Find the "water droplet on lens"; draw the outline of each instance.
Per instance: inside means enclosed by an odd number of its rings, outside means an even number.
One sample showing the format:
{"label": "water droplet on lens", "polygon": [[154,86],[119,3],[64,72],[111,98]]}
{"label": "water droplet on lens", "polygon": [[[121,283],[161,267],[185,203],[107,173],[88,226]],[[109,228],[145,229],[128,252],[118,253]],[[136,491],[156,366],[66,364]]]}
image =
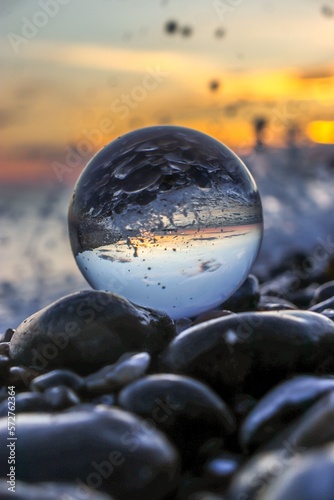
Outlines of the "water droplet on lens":
{"label": "water droplet on lens", "polygon": [[159,126],[135,130],[115,140],[101,150],[88,164],[77,182],[69,210],[69,226],[72,249],[79,267],[87,280],[94,288],[113,291],[140,305],[166,311],[174,319],[197,315],[218,305],[228,298],[246,278],[259,250],[262,234],[262,212],[260,198],[255,183],[242,161],[223,144],[200,132],[182,127]]}

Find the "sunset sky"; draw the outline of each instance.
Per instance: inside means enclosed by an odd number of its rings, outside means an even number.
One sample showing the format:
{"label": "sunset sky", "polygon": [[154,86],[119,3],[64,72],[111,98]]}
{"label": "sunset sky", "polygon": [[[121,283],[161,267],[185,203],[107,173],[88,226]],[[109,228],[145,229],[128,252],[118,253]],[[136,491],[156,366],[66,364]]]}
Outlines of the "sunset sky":
{"label": "sunset sky", "polygon": [[[76,0],[0,0],[0,61],[1,67],[0,92],[0,181],[34,182],[73,180],[95,151],[122,133],[144,126],[158,124],[172,124],[188,126],[207,132],[238,151],[250,147],[254,141],[252,122],[256,116],[264,116],[268,121],[268,142],[276,146],[283,145],[288,127],[298,126],[305,141],[334,144],[334,1],[302,0],[278,1],[258,0]],[[177,29],[172,33],[167,32],[165,24],[175,20]]]}

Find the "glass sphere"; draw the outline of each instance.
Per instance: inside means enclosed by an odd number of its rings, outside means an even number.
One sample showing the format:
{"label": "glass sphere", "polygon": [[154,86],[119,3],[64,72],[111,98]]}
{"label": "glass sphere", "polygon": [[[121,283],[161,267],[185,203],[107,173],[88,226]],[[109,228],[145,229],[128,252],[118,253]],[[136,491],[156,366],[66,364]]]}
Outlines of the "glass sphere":
{"label": "glass sphere", "polygon": [[193,316],[217,306],[229,297],[244,281],[258,253],[262,237],[262,210],[260,198],[255,182],[244,164],[229,148],[206,134],[187,128],[175,126],[156,126],[136,130],[114,140],[95,155],[83,171],[75,187],[69,209],[69,228],[71,245],[78,267],[93,288],[113,291],[140,305],[165,311],[174,319]]}

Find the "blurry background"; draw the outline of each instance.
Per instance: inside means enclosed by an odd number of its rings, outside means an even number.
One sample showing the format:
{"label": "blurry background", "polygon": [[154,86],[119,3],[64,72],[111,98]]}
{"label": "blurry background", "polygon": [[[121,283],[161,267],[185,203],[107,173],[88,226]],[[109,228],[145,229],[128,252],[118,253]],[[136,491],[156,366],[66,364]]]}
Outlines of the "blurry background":
{"label": "blurry background", "polygon": [[244,158],[262,191],[266,232],[262,251],[256,270],[263,275],[291,250],[313,251],[320,243],[328,254],[334,253],[333,217],[334,123],[334,1],[296,0],[285,2],[270,0],[100,0],[91,1],[73,0],[0,0],[0,34],[1,91],[0,114],[1,141],[0,148],[0,259],[0,328],[14,327],[30,313],[68,292],[88,287],[76,267],[67,240],[66,212],[71,190],[83,167],[94,153],[113,138],[138,127],[159,124],[174,124],[192,127],[207,133],[224,142]]}

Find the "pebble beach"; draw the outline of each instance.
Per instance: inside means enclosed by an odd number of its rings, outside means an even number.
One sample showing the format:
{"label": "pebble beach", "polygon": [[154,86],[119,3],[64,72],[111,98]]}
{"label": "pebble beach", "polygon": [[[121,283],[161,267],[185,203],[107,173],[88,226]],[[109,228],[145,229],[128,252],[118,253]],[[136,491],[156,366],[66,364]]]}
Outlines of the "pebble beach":
{"label": "pebble beach", "polygon": [[[261,253],[250,274],[235,293],[213,310],[174,321],[164,312],[134,304],[117,294],[90,289],[77,270],[69,248],[64,217],[69,191],[39,192],[40,202],[34,205],[34,213],[24,210],[24,204],[11,206],[8,197],[2,204],[4,250],[8,265],[1,283],[2,297],[0,348],[0,442],[9,442],[0,449],[0,497],[13,498],[9,481],[15,482],[15,497],[19,499],[212,500],[236,500],[331,499],[334,485],[334,264],[331,184],[334,175],[323,162],[316,174],[286,176],[289,168],[283,153],[265,152],[248,163],[261,192],[264,211],[265,231]],[[14,219],[18,225],[31,223],[30,239],[17,244],[17,231],[11,231]],[[21,248],[21,259],[16,258],[13,248]]]}

